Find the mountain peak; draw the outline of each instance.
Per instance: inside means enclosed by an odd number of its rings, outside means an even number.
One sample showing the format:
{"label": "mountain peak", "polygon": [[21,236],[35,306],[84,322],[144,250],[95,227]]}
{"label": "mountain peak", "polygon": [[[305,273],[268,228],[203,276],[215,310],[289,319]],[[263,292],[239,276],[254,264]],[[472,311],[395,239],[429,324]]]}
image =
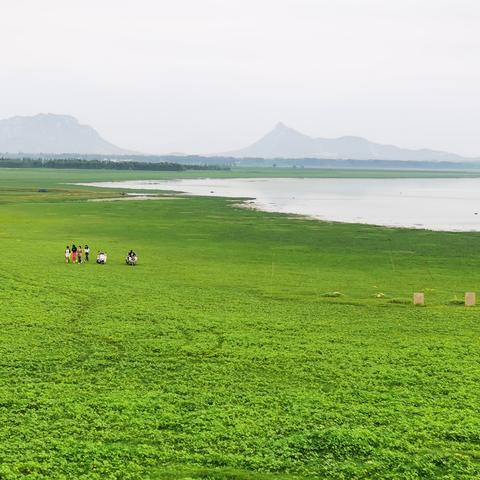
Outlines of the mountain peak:
{"label": "mountain peak", "polygon": [[32,118],[36,118],[40,120],[59,120],[64,121],[69,123],[80,124],[79,120],[73,116],[64,114],[44,113],[40,113],[36,115]]}
{"label": "mountain peak", "polygon": [[64,122],[79,124],[79,121],[75,117],[68,115],[49,113],[40,113],[30,116],[23,116],[19,115],[5,119],[0,121],[4,122],[7,121],[13,121],[21,122],[23,121],[28,122],[32,122],[53,121],[51,120],[60,121],[66,121]]}
{"label": "mountain peak", "polygon": [[273,129],[258,141],[243,149],[228,154],[234,157],[242,158],[286,158],[290,159],[301,158],[334,159],[369,160],[428,161],[468,161],[469,159],[450,153],[427,150],[416,150],[406,149],[390,145],[384,145],[372,142],[362,137],[354,136],[344,136],[337,138],[316,138],[308,136],[279,122]]}
{"label": "mountain peak", "polygon": [[274,130],[282,130],[289,129],[289,127],[287,127],[283,122],[279,122],[275,125]]}
{"label": "mountain peak", "polygon": [[288,126],[282,122],[278,122],[275,126],[271,132],[272,133],[282,133],[282,134],[286,133],[300,135],[305,136],[296,130]]}
{"label": "mountain peak", "polygon": [[278,122],[275,126],[264,138],[273,138],[277,141],[289,141],[295,138],[311,138],[298,131],[286,125],[282,122]]}
{"label": "mountain peak", "polygon": [[0,120],[0,152],[4,153],[49,154],[107,154],[119,155],[133,153],[118,147],[103,139],[97,131],[88,125],[82,125],[75,117],[68,115],[61,115],[50,113],[41,113],[31,116],[18,116]]}

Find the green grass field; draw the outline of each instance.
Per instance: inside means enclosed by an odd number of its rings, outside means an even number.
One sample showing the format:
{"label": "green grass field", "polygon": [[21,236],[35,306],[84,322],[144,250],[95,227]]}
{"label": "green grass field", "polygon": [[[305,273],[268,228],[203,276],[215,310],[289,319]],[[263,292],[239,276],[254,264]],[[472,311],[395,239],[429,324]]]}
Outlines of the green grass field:
{"label": "green grass field", "polygon": [[[123,202],[88,202],[88,198],[111,197],[116,192],[66,185],[74,181],[155,178],[180,175],[139,172],[0,170],[0,479],[210,479],[214,480],[373,479],[473,479],[480,478],[480,309],[458,305],[465,291],[479,290],[480,234],[444,233],[328,223],[234,208],[231,200],[216,198],[187,198]],[[74,243],[108,251],[109,264],[65,265],[63,255],[65,245]],[[138,267],[126,267],[123,256],[133,247],[139,255]],[[409,305],[413,291],[425,291],[427,307]]]}

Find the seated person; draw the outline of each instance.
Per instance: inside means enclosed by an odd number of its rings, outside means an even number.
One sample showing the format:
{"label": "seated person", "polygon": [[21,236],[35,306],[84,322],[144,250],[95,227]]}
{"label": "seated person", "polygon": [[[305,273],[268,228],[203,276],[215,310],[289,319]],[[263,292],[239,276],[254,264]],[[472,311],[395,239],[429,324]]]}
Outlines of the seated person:
{"label": "seated person", "polygon": [[99,252],[97,256],[96,262],[99,264],[105,264],[107,261],[107,256],[105,252]]}
{"label": "seated person", "polygon": [[137,258],[136,253],[132,250],[130,250],[127,255],[126,262],[129,264],[134,264],[137,262]]}

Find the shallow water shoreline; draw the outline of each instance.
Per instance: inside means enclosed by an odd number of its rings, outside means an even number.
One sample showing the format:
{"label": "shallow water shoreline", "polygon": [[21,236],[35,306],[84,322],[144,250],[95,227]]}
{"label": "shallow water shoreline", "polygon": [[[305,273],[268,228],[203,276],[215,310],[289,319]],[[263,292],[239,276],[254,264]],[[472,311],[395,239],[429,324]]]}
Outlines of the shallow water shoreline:
{"label": "shallow water shoreline", "polygon": [[279,213],[328,222],[375,225],[384,227],[456,232],[480,232],[480,179],[305,179],[277,178],[219,179],[203,178],[199,179],[158,180],[82,183],[78,185],[104,188],[166,191],[184,195],[209,197],[213,196],[234,199],[248,199],[235,206],[275,213]]}

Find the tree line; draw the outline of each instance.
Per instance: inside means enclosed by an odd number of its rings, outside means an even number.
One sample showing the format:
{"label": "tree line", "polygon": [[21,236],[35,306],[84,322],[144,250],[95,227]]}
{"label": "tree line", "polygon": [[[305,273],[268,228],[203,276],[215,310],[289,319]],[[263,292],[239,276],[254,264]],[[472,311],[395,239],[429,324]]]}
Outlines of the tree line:
{"label": "tree line", "polygon": [[0,158],[0,168],[45,168],[68,169],[101,169],[124,170],[174,171],[197,170],[229,170],[229,167],[220,165],[181,164],[174,162],[160,162],[156,163],[135,161],[124,161],[102,160],[95,159],[91,160],[71,158],[39,159],[41,158]]}

